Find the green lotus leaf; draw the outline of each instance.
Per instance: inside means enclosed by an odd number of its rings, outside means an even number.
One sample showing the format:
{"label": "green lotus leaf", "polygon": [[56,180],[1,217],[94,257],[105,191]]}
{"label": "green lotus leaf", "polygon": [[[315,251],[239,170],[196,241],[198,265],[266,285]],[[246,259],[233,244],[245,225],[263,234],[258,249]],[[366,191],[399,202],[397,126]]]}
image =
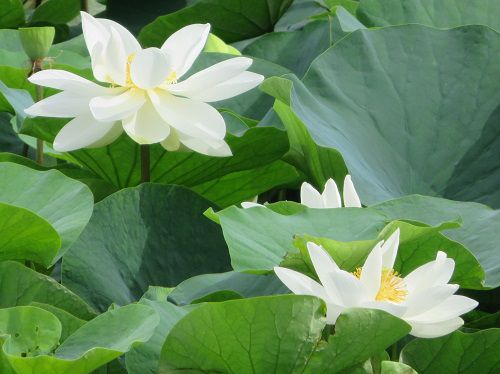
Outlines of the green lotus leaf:
{"label": "green lotus leaf", "polygon": [[424,374],[452,372],[457,374],[494,373],[500,370],[500,362],[498,359],[498,352],[500,349],[500,329],[489,329],[470,334],[468,334],[458,331],[444,337],[433,339],[416,339],[405,346],[401,353],[401,361],[413,367],[419,374]]}
{"label": "green lotus leaf", "polygon": [[284,295],[235,300],[218,303],[207,303],[190,312],[173,327],[166,339],[160,359],[159,373],[175,372],[175,369],[187,369],[198,372],[279,373],[326,373],[339,372],[362,363],[408,333],[410,329],[406,323],[384,312],[375,310],[351,309],[342,314],[335,327],[335,334],[326,341],[320,341],[322,332],[325,326],[325,306],[319,299],[308,296]]}
{"label": "green lotus leaf", "polygon": [[162,346],[169,332],[176,323],[190,311],[174,305],[166,301],[158,300],[150,300],[142,298],[140,304],[146,305],[154,309],[160,317],[160,322],[154,332],[150,340],[146,343],[133,348],[125,355],[125,359],[127,370],[129,374],[156,374],[159,362]]}
{"label": "green lotus leaf", "polygon": [[371,27],[375,27],[408,24],[421,24],[431,26],[438,28],[451,28],[466,25],[486,25],[496,30],[500,30],[500,9],[496,2],[487,2],[480,0],[469,0],[465,1],[461,0],[361,0],[359,6],[357,15],[363,23]]}
{"label": "green lotus leaf", "polygon": [[159,322],[159,318],[155,311],[149,307],[142,305],[129,305],[124,307],[108,311],[82,326],[66,339],[62,344],[58,345],[61,334],[61,324],[55,315],[42,309],[34,307],[18,307],[6,309],[0,309],[0,322],[5,325],[0,327],[4,341],[1,362],[4,368],[10,366],[13,373],[20,374],[50,373],[59,374],[65,374],[70,372],[76,374],[86,374],[122,355],[138,343],[148,341]]}
{"label": "green lotus leaf", "polygon": [[[295,203],[278,203],[265,208],[238,209],[234,206],[217,213],[231,255],[233,268],[237,271],[268,271],[280,263],[287,254],[297,252],[293,244],[294,237],[304,235],[333,239],[339,242],[347,242],[363,240],[374,240],[389,221],[409,221],[410,225],[404,225],[416,236],[414,240],[407,243],[407,249],[403,248],[402,253],[414,253],[413,259],[404,270],[408,271],[432,259],[438,250],[444,250],[457,260],[456,278],[464,287],[473,288],[494,287],[500,283],[499,271],[500,263],[495,253],[495,244],[498,240],[497,224],[500,220],[500,213],[480,204],[456,202],[438,198],[418,196],[408,196],[365,208],[319,209],[310,209]],[[441,224],[458,221],[463,225],[458,228],[449,229]],[[423,224],[437,227],[435,228],[418,227]],[[484,269],[485,277],[483,282],[483,273],[477,263]],[[350,248],[348,243],[344,243],[346,250]]]}
{"label": "green lotus leaf", "polygon": [[153,184],[143,184],[138,187],[121,190],[96,204],[92,218],[82,234],[63,259],[62,272],[62,282],[97,310],[104,311],[110,304],[125,305],[140,299],[150,285],[172,287],[186,279],[199,274],[225,271],[229,270],[229,259],[220,228],[202,215],[211,204],[200,196],[182,187]]}
{"label": "green lotus leaf", "polygon": [[251,2],[240,0],[199,0],[192,5],[173,13],[161,16],[141,30],[139,38],[142,44],[149,47],[154,46],[159,48],[169,36],[182,27],[194,23],[210,23],[212,32],[226,42],[229,43],[261,35],[273,30],[274,25],[290,5],[293,0],[255,0]]}
{"label": "green lotus leaf", "polygon": [[290,107],[300,121],[306,126],[315,142],[320,146],[336,149],[342,154],[363,203],[368,205],[413,193],[486,203],[494,207],[500,206],[500,191],[497,187],[500,174],[500,169],[494,168],[500,155],[498,148],[500,81],[480,78],[498,74],[496,62],[500,57],[500,34],[486,26],[467,26],[446,30],[436,29],[420,25],[404,25],[379,29],[358,30],[349,34],[316,59],[301,82],[292,76],[287,79],[273,78],[262,85],[265,90]]}
{"label": "green lotus leaf", "polygon": [[24,208],[0,202],[0,260],[29,260],[43,265],[49,268],[61,245],[61,239],[57,232],[50,223],[38,215]]}
{"label": "green lotus leaf", "polygon": [[[45,171],[38,171],[19,165],[3,161],[0,165],[0,202],[31,211],[47,221],[57,233],[60,238],[60,246],[49,263],[54,263],[64,254],[77,238],[89,220],[93,210],[93,196],[89,189],[82,183],[67,177],[55,170]],[[46,261],[42,264],[47,265]]]}
{"label": "green lotus leaf", "polygon": [[35,303],[49,304],[67,312],[81,319],[86,320],[94,318],[96,314],[84,301],[65,287],[57,282],[52,278],[32,270],[17,262],[9,261],[0,262],[0,308],[31,305]]}
{"label": "green lotus leaf", "polygon": [[204,274],[190,278],[179,284],[168,296],[168,300],[178,305],[184,305],[192,303],[218,292],[229,291],[241,297],[252,297],[288,293],[288,290],[277,277],[272,274],[259,275],[253,274],[233,272],[228,272],[217,274]]}

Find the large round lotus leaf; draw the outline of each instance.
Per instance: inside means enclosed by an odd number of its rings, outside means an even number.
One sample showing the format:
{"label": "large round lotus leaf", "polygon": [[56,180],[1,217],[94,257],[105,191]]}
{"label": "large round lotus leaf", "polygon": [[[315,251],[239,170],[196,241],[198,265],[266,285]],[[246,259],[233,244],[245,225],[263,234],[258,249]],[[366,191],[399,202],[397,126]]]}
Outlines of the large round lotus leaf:
{"label": "large round lotus leaf", "polygon": [[490,28],[482,26],[466,26],[448,30],[440,30],[419,25],[406,25],[379,29],[359,30],[352,33],[331,47],[314,61],[302,82],[275,78],[265,84],[265,89],[287,103],[309,130],[317,144],[339,150],[344,158],[363,203],[370,204],[413,193],[482,202],[494,207],[500,206],[500,170],[497,166],[500,155],[500,112],[497,108],[500,98],[500,80],[491,78],[500,74],[500,34]]}
{"label": "large round lotus leaf", "polygon": [[321,333],[325,325],[323,301],[309,296],[283,295],[227,301],[219,303],[205,303],[185,316],[172,328],[165,342],[160,359],[159,373],[169,373],[177,369],[190,369],[194,372],[253,373],[338,373],[348,368],[361,364],[373,355],[383,350],[409,332],[410,328],[406,323],[382,311],[362,309],[348,309],[339,318],[335,327],[336,334],[330,337],[328,342],[320,341]]}
{"label": "large round lotus leaf", "polygon": [[151,184],[144,184],[138,187],[126,189],[116,193],[96,204],[93,215],[88,225],[80,237],[63,260],[63,283],[87,301],[98,310],[105,310],[113,302],[122,305],[138,300],[151,285],[160,286],[174,286],[188,278],[199,274],[225,271],[229,269],[229,260],[226,246],[219,227],[203,216],[203,212],[210,207],[210,203],[192,192],[182,187]]}
{"label": "large round lotus leaf", "polygon": [[500,30],[500,8],[496,1],[473,0],[361,0],[357,13],[361,21],[368,26],[386,26],[416,23],[441,28],[451,28],[464,25],[486,25],[496,30]]}
{"label": "large round lotus leaf", "polygon": [[67,177],[58,171],[54,170],[44,171],[37,171],[27,167],[8,162],[0,163],[0,202],[27,209],[41,217],[50,224],[60,237],[61,243],[56,256],[52,261],[53,262],[60,258],[79,235],[89,220],[93,210],[93,195],[86,185],[73,179]]}
{"label": "large round lotus leaf", "polygon": [[317,343],[325,324],[325,306],[321,300],[308,296],[284,295],[286,296],[264,297],[228,301],[220,303],[206,303],[185,316],[171,330],[165,342],[160,359],[159,373],[168,373],[175,369],[189,369],[202,372],[245,373],[300,373],[304,368]]}
{"label": "large round lotus leaf", "polygon": [[[418,196],[408,196],[403,198],[395,199],[366,208],[320,209],[310,209],[298,204],[288,203],[279,203],[270,207],[287,213],[281,215],[268,208],[239,209],[235,207],[228,208],[219,213],[219,219],[231,254],[233,268],[238,271],[259,270],[270,270],[282,261],[287,253],[297,252],[294,243],[294,235],[309,235],[332,239],[342,242],[349,242],[355,240],[374,240],[388,223],[394,220],[401,221],[407,220],[415,224],[404,223],[410,239],[401,245],[400,253],[405,254],[405,263],[400,263],[407,272],[434,258],[438,250],[444,250],[456,260],[455,280],[464,286],[472,288],[493,287],[500,285],[500,259],[497,253],[497,244],[500,240],[498,229],[500,222],[500,211],[492,209],[481,204],[457,202],[439,198]],[[462,225],[458,228],[446,229],[441,223],[457,221]],[[437,227],[423,227],[418,222]],[[485,277],[484,282],[482,271],[478,264],[484,269]],[[346,249],[350,248],[348,243],[343,243]]]}

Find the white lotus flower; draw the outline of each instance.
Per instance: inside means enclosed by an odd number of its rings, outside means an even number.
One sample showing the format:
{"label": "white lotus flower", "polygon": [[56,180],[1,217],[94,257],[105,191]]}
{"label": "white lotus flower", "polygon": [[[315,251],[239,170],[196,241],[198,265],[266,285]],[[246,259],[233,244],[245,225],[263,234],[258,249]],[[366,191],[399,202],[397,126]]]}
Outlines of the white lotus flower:
{"label": "white lotus flower", "polygon": [[[337,186],[334,180],[330,178],[326,183],[322,194],[319,193],[313,186],[306,182],[303,183],[300,190],[301,204],[305,205],[311,208],[338,208],[342,207],[341,197]],[[353,184],[350,175],[346,175],[344,181],[343,198],[345,207],[361,207],[361,203]]]}
{"label": "white lotus flower", "polygon": [[230,98],[253,88],[263,80],[263,76],[246,71],[252,63],[251,59],[244,57],[231,58],[192,75],[183,81],[178,82],[191,67],[203,48],[210,30],[210,24],[195,24],[184,27],[168,38],[161,48],[142,48],[132,34],[116,22],[105,19],[97,19],[82,11],[82,24],[85,41],[91,57],[93,74],[97,80],[108,85],[102,86],[66,71],[58,70],[44,70],[31,76],[30,81],[35,84],[54,88],[62,91],[35,104],[26,110],[27,115],[36,116],[73,118],[57,135],[54,142],[54,148],[59,151],[69,151],[87,147],[100,147],[112,142],[124,131],[135,141],[141,144],[161,143],[166,150],[178,150],[181,144],[200,153],[216,156],[227,156],[232,154],[224,140],[226,129],[224,120],[218,111],[207,103]]}
{"label": "white lotus flower", "polygon": [[403,278],[393,269],[399,243],[399,228],[387,241],[378,243],[367,257],[363,267],[352,273],[340,269],[323,248],[311,242],[307,243],[308,251],[317,274],[322,284],[298,272],[285,268],[275,267],[275,272],[282,282],[295,294],[316,296],[324,300],[327,305],[327,322],[333,324],[344,309],[353,307],[381,309],[405,320],[412,328],[410,334],[417,337],[430,338],[442,336],[452,332],[460,327],[464,322],[459,316],[475,308],[478,304],[475,300],[454,294],[459,289],[458,285],[448,283],[453,273],[455,264],[453,259],[448,258],[444,252],[438,252],[436,259],[419,267]]}

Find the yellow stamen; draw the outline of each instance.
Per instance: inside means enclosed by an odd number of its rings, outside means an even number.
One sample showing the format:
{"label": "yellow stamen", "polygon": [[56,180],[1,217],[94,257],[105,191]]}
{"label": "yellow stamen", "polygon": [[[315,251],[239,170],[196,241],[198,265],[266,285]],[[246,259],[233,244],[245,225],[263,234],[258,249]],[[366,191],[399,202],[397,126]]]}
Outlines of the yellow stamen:
{"label": "yellow stamen", "polygon": [[128,56],[126,64],[126,86],[130,86],[135,87],[135,85],[132,80],[131,77],[130,68],[131,70],[131,64],[135,58],[137,54],[133,53]]}
{"label": "yellow stamen", "polygon": [[174,71],[173,71],[167,76],[166,81],[166,83],[169,84],[173,84],[177,83],[177,73]]}
{"label": "yellow stamen", "polygon": [[[408,293],[405,287],[404,280],[400,277],[398,273],[392,269],[383,269],[381,276],[381,281],[379,290],[376,296],[376,301],[388,301],[398,303],[404,301]],[[352,273],[359,279],[361,276],[362,268],[358,268]]]}

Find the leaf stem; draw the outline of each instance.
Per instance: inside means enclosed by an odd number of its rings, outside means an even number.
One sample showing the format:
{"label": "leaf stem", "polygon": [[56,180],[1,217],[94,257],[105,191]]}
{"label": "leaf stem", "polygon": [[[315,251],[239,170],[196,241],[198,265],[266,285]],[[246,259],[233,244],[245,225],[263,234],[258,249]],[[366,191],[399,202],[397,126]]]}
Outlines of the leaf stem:
{"label": "leaf stem", "polygon": [[141,144],[140,146],[141,164],[141,182],[143,183],[150,182],[150,145],[146,144]]}

